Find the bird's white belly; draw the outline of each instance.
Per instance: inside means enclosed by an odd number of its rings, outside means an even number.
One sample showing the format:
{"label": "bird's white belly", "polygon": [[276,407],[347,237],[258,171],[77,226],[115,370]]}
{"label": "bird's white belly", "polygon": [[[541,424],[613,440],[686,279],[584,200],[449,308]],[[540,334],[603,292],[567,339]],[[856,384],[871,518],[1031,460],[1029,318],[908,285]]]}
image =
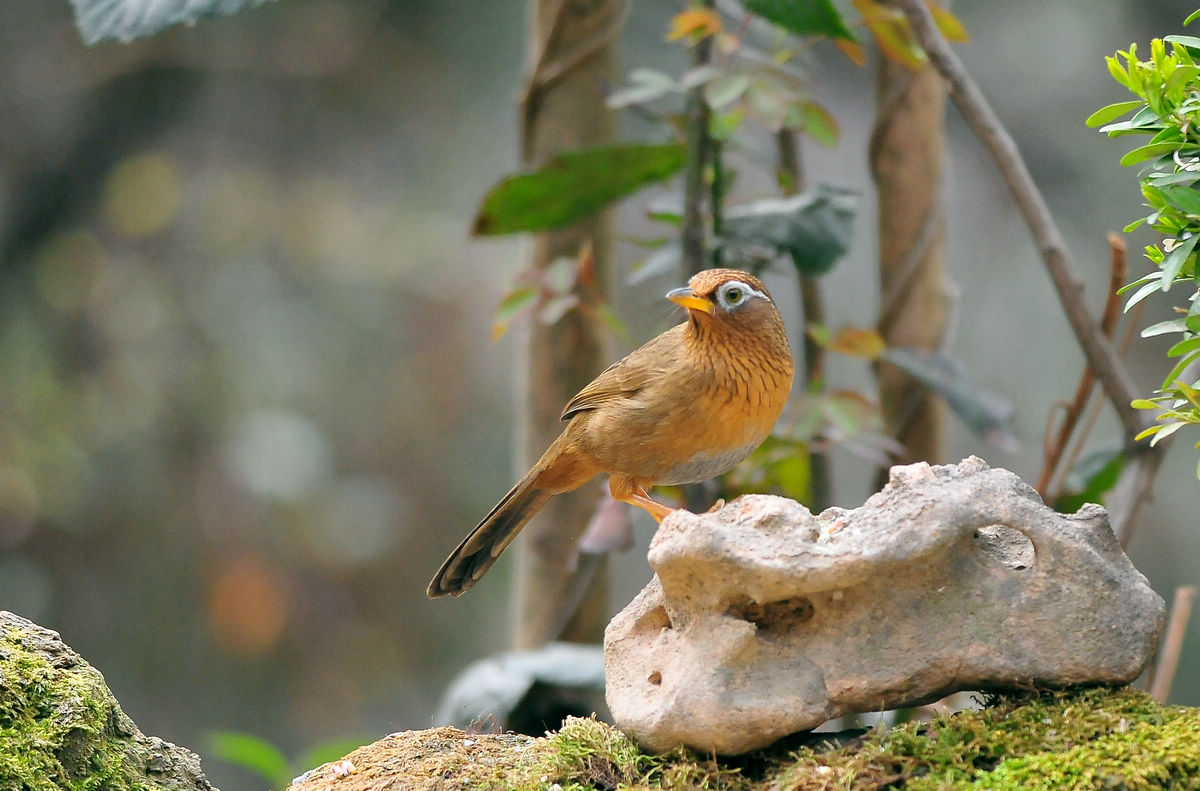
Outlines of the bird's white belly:
{"label": "bird's white belly", "polygon": [[670,468],[662,477],[654,481],[657,485],[677,485],[704,481],[725,473],[752,452],[758,443],[752,443],[737,448],[716,453],[698,452],[688,459]]}

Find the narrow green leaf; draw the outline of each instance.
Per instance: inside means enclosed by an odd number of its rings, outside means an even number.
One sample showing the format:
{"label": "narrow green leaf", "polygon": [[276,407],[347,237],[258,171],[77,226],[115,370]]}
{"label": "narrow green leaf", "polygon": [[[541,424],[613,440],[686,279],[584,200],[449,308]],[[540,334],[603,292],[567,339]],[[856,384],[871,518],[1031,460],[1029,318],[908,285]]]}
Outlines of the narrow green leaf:
{"label": "narrow green leaf", "polygon": [[1200,358],[1200,351],[1196,351],[1182,357],[1167,375],[1164,379],[1162,389],[1168,389],[1173,382],[1179,379],[1183,372],[1191,363]]}
{"label": "narrow green leaf", "polygon": [[1155,434],[1151,440],[1150,445],[1155,446],[1161,440],[1171,435],[1183,427],[1188,424],[1184,422],[1174,422],[1162,426],[1161,430]]}
{"label": "narrow green leaf", "polygon": [[1135,441],[1139,441],[1149,436],[1156,434],[1163,429],[1163,424],[1155,424],[1139,432],[1134,438]]}
{"label": "narrow green leaf", "polygon": [[857,41],[831,0],[746,0],[743,4],[749,11],[797,35],[824,35],[834,39]]}
{"label": "narrow green leaf", "polygon": [[1124,166],[1128,166],[1154,158],[1169,154],[1179,149],[1178,143],[1160,143],[1138,147],[1125,154],[1120,160],[1120,164]]}
{"label": "narrow green leaf", "polygon": [[1158,185],[1163,194],[1169,202],[1187,214],[1200,216],[1200,192],[1193,187],[1176,184]]}
{"label": "narrow green leaf", "polygon": [[1186,319],[1175,319],[1156,323],[1143,329],[1140,334],[1142,338],[1147,338],[1173,332],[1182,332],[1187,330]]}
{"label": "narrow green leaf", "polygon": [[1194,235],[1176,245],[1166,256],[1162,263],[1161,288],[1164,292],[1169,290],[1171,286],[1179,275],[1200,239],[1200,235]]}
{"label": "narrow green leaf", "polygon": [[1154,282],[1143,284],[1126,302],[1122,312],[1127,312],[1133,307],[1151,294],[1161,290],[1157,275]]}
{"label": "narrow green leaf", "polygon": [[1163,40],[1170,43],[1178,44],[1195,49],[1200,49],[1200,38],[1194,36],[1184,35],[1166,35]]}
{"label": "narrow green leaf", "polygon": [[1105,59],[1111,75],[1121,85],[1131,90],[1133,89],[1128,72],[1120,63],[1117,58],[1108,55]]}
{"label": "narrow green leaf", "polygon": [[1200,337],[1194,337],[1185,339],[1176,343],[1168,350],[1167,354],[1170,358],[1193,352],[1200,353]]}
{"label": "narrow green leaf", "polygon": [[275,746],[261,738],[248,733],[232,731],[216,731],[208,733],[209,750],[216,758],[254,772],[264,778],[272,787],[281,788],[289,784],[292,774],[291,767],[287,759]]}
{"label": "narrow green leaf", "polygon": [[1183,26],[1187,26],[1198,18],[1200,18],[1200,8],[1190,14],[1183,22]]}
{"label": "narrow green leaf", "polygon": [[1096,111],[1086,119],[1085,124],[1089,127],[1097,127],[1111,122],[1143,104],[1140,100],[1132,100],[1108,105]]}
{"label": "narrow green leaf", "polygon": [[1186,184],[1191,185],[1200,180],[1200,172],[1192,171],[1181,171],[1176,173],[1156,173],[1150,174],[1147,178],[1150,183],[1157,187],[1164,187],[1170,185]]}
{"label": "narrow green leaf", "polygon": [[492,235],[561,228],[591,216],[613,202],[650,183],[667,179],[684,167],[685,147],[679,144],[635,144],[573,151],[560,154],[539,170],[505,177],[489,191],[475,220],[474,235]]}
{"label": "narrow green leaf", "polygon": [[1131,407],[1135,409],[1158,409],[1159,407],[1157,402],[1147,399],[1134,399],[1130,404]]}

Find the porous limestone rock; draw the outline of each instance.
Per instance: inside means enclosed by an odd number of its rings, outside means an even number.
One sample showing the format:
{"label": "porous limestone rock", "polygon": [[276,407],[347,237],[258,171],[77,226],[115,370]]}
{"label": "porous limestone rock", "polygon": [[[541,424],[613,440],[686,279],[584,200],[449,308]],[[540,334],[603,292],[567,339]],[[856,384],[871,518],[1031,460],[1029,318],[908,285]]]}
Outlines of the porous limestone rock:
{"label": "porous limestone rock", "polygon": [[841,715],[921,704],[961,690],[1126,682],[1136,678],[1155,650],[1164,620],[1164,604],[1116,543],[1103,508],[1088,504],[1073,515],[1057,514],[1014,474],[971,457],[956,465],[930,466],[924,463],[893,467],[888,484],[858,509],[831,508],[816,516],[794,501],[767,495],[744,496],[714,513],[698,515],[679,510],[664,520],[650,547],[649,560],[657,576],[608,626],[605,639],[607,699],[616,724],[649,749],[666,750],[681,744],[721,754],[743,753]]}

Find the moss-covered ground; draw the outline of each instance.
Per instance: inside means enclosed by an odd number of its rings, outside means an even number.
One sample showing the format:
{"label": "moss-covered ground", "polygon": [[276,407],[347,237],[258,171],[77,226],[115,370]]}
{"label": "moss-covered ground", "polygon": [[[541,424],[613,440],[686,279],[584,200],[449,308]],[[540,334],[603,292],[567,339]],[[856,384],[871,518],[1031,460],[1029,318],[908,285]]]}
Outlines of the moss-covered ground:
{"label": "moss-covered ground", "polygon": [[707,756],[681,749],[660,756],[642,752],[621,731],[592,719],[569,719],[560,730],[541,738],[467,734],[450,729],[401,733],[352,753],[342,763],[315,769],[295,791],[332,788],[342,791],[389,788],[420,789],[504,788],[519,791],[577,791],[581,789],[709,789],[713,791],[798,791],[900,788],[916,791],[960,789],[1130,789],[1200,789],[1200,709],[1158,706],[1147,694],[1126,688],[1087,688],[985,698],[983,708],[871,731],[842,745],[823,743],[819,734],[785,740],[768,749],[735,758]]}

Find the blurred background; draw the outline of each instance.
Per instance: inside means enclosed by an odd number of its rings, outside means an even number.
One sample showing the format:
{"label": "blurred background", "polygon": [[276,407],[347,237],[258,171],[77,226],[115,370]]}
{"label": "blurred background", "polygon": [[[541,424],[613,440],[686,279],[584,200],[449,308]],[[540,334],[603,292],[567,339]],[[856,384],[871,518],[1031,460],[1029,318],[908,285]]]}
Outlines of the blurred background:
{"label": "blurred background", "polygon": [[[464,599],[427,601],[423,588],[445,554],[512,483],[514,387],[521,331],[488,340],[496,305],[526,258],[522,239],[473,240],[468,231],[483,192],[518,165],[516,99],[525,67],[526,4],[515,0],[286,0],[129,44],[81,45],[66,0],[1,0],[0,5],[0,606],[52,628],[101,671],[141,729],[205,753],[205,733],[221,729],[251,732],[293,755],[316,743],[426,727],[445,683],[472,660],[508,647],[507,560]],[[1139,216],[1136,172],[1116,164],[1128,146],[1085,128],[1082,120],[1102,105],[1126,98],[1107,74],[1104,55],[1177,31],[1195,3],[1067,0],[1055,4],[961,0],[953,7],[975,39],[957,49],[1012,131],[1079,261],[1093,306],[1102,305],[1109,259],[1105,235]],[[1015,400],[1020,450],[999,452],[955,425],[951,458],[974,453],[1032,480],[1040,468],[1041,440],[1051,405],[1073,393],[1082,362],[1031,241],[983,151],[950,108],[949,268],[961,292],[952,347],[979,383]],[[813,92],[842,125],[838,149],[805,148],[809,179],[858,188],[864,193],[852,250],[826,280],[831,325],[874,323],[876,238],[866,148],[874,110],[874,75],[822,44],[808,60]],[[1200,488],[1187,434],[1172,449],[1129,552],[1163,597],[1200,577]],[[685,70],[686,50],[664,41],[669,20],[684,4],[634,2],[623,44],[625,66]],[[637,346],[676,318],[662,294],[679,280],[663,278],[618,291],[614,304]],[[637,521],[639,548],[615,560],[614,613],[651,577],[643,551],[654,526]],[[1200,705],[1200,628],[1190,630],[1172,700]],[[853,508],[870,493],[864,462],[838,454],[835,502]],[[1136,340],[1129,358],[1144,393],[1158,387],[1165,345]],[[243,771],[205,756],[205,771],[225,791],[262,786]],[[862,363],[833,361],[834,386],[868,386]],[[624,129],[632,139],[662,139],[659,129],[631,116]],[[622,281],[646,252],[625,244],[615,267]],[[623,223],[638,223],[646,194],[622,208]],[[1143,324],[1168,317],[1169,298],[1151,304]],[[1143,238],[1133,236],[1129,262],[1140,275]],[[794,344],[800,336],[794,300],[784,299]],[[795,293],[782,269],[769,280],[779,294]],[[741,197],[766,195],[767,184],[746,179]]]}

